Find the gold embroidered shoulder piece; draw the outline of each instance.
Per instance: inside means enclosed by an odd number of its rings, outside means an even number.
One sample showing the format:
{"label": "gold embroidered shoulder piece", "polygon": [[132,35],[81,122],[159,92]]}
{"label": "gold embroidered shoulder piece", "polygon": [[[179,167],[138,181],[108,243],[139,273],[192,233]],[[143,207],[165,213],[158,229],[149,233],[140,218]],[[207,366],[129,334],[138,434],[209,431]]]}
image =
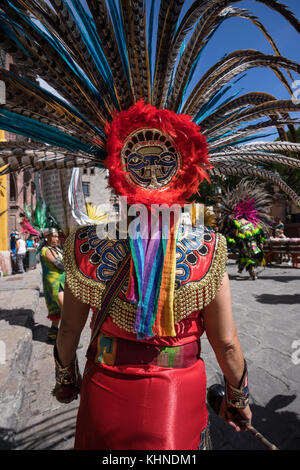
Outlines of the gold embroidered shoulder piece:
{"label": "gold embroidered shoulder piece", "polygon": [[[174,300],[175,323],[179,322],[195,311],[199,311],[213,300],[221,285],[227,262],[227,249],[225,236],[206,229],[200,238],[180,239],[177,246],[176,274]],[[101,304],[102,295],[107,282],[117,270],[119,261],[123,259],[130,250],[128,240],[102,240],[97,237],[96,226],[86,226],[74,231],[67,239],[64,250],[64,262],[66,274],[66,281],[74,296],[82,302],[94,307],[99,308]],[[136,306],[126,300],[125,295],[121,293],[110,309],[109,315],[116,324],[127,331],[134,332],[133,327],[135,322]]]}

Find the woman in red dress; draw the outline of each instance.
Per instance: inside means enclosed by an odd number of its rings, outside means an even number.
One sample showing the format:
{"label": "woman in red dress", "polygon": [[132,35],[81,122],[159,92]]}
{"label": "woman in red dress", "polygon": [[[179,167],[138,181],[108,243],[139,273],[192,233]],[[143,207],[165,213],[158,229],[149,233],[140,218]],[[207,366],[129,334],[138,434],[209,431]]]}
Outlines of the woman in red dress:
{"label": "woman in red dress", "polygon": [[[136,200],[139,204],[135,222],[124,239],[118,231],[115,238],[102,238],[96,225],[82,227],[70,235],[65,245],[64,264],[66,272],[66,284],[63,316],[55,349],[57,384],[54,393],[60,401],[72,399],[78,395],[81,379],[74,359],[79,338],[91,306],[94,310],[91,339],[80,393],[81,397],[76,430],[75,449],[163,449],[174,450],[208,448],[209,443],[205,364],[201,358],[200,336],[205,331],[226,379],[226,397],[220,413],[238,429],[237,420],[232,418],[229,408],[235,405],[241,418],[251,421],[251,413],[248,403],[247,371],[232,315],[229,283],[226,268],[227,255],[225,238],[209,229],[191,226],[185,231],[174,214],[166,225],[164,217],[151,203],[166,201],[166,213],[175,202],[180,209],[189,192],[194,191],[203,174],[203,166],[207,165],[206,142],[193,123],[185,118],[164,110],[163,115],[167,122],[162,131],[155,128],[159,110],[139,103],[117,117],[111,125],[107,164],[110,169],[110,182],[120,195],[127,195],[130,215]],[[123,145],[120,150],[116,140],[122,137]],[[146,225],[151,219],[151,229]],[[196,214],[193,206],[192,219]]]}

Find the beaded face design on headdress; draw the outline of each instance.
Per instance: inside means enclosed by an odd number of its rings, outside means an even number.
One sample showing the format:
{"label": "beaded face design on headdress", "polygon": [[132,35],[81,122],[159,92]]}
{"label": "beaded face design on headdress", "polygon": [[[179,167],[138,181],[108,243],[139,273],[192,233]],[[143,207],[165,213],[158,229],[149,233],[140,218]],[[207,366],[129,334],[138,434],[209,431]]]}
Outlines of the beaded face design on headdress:
{"label": "beaded face design on headdress", "polygon": [[128,182],[150,189],[163,188],[169,184],[171,180],[175,177],[178,170],[181,166],[181,159],[180,154],[176,148],[175,144],[170,136],[157,129],[138,129],[129,135],[125,142],[121,152],[122,162],[124,164],[127,175]]}

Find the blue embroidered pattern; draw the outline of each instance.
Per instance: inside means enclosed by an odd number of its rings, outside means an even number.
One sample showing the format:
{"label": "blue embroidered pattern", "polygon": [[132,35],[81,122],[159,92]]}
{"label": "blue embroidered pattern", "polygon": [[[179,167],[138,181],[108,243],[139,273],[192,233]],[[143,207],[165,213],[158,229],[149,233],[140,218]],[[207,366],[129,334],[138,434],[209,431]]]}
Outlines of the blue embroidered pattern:
{"label": "blue embroidered pattern", "polygon": [[[99,239],[96,232],[96,226],[91,226],[83,227],[78,233],[78,239],[83,242],[80,246],[80,252],[83,254],[89,254],[89,262],[97,266],[96,271],[97,279],[104,283],[110,280],[114,274],[120,261],[129,253],[130,249],[129,243],[127,239],[112,240],[108,239]],[[206,256],[209,252],[209,245],[206,245],[214,239],[205,226],[204,230],[200,228],[188,233],[188,236],[179,240],[176,249],[176,274],[175,289],[180,288],[182,282],[188,281],[191,273],[191,267],[197,264],[199,256]],[[125,284],[123,290],[127,288]]]}

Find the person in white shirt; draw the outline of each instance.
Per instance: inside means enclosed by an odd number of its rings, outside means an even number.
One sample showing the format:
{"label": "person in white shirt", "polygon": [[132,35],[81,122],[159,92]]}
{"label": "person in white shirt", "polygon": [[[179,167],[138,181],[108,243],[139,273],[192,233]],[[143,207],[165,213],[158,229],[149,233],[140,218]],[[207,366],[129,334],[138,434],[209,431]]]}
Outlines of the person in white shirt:
{"label": "person in white shirt", "polygon": [[27,249],[26,246],[26,242],[21,238],[23,237],[19,237],[16,242],[16,254],[17,272],[20,273],[24,273],[25,271],[24,266],[24,262]]}

